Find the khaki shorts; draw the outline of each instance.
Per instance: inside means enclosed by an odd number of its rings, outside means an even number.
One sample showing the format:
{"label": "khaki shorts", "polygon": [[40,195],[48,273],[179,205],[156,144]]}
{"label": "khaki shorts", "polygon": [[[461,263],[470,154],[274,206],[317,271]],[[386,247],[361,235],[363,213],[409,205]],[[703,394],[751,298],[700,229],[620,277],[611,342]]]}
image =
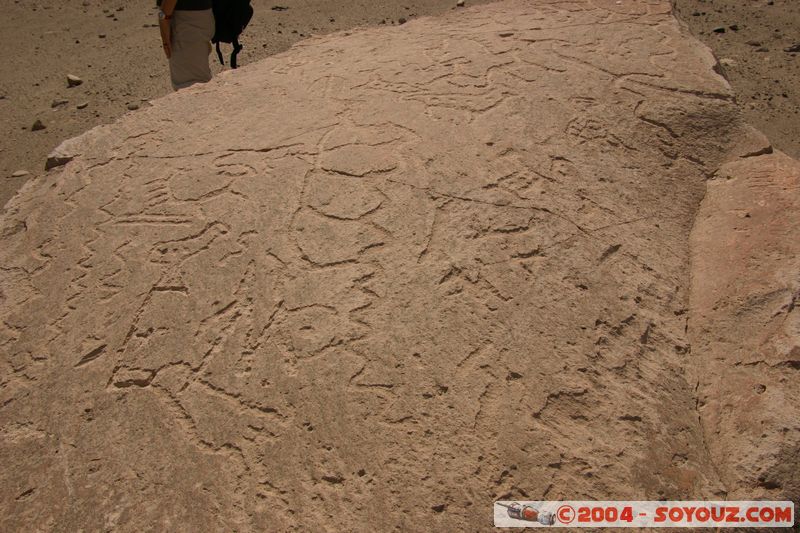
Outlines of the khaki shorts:
{"label": "khaki shorts", "polygon": [[188,10],[174,10],[171,22],[171,39],[172,53],[169,61],[172,85],[175,90],[181,89],[197,83],[204,83],[211,80],[212,76],[209,64],[209,56],[211,52],[211,40],[215,32],[215,22],[212,10]]}

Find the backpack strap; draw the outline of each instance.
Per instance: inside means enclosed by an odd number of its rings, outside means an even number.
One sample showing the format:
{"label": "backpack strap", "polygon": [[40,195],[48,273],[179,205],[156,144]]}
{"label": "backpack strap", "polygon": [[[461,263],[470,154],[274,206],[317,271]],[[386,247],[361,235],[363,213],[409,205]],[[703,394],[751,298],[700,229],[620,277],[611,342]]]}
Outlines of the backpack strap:
{"label": "backpack strap", "polygon": [[233,42],[233,51],[231,55],[230,62],[231,68],[234,69],[238,68],[237,57],[239,53],[243,48],[243,45],[240,44],[237,37]]}
{"label": "backpack strap", "polygon": [[219,60],[222,65],[225,65],[223,57],[220,46],[220,42],[218,40],[216,43],[216,50]]}

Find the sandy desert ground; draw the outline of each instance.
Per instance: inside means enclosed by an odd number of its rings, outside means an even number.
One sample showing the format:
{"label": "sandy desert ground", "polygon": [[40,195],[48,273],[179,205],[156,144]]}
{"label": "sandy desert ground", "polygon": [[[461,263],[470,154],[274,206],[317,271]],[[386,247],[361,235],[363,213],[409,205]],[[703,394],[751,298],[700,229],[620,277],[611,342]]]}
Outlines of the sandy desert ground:
{"label": "sandy desert ground", "polygon": [[[29,177],[43,172],[46,155],[63,140],[74,137],[96,125],[111,122],[124,113],[170,91],[156,28],[154,2],[139,0],[135,2],[88,0],[1,0],[4,16],[0,21],[0,42],[4,51],[0,60],[0,207],[5,204]],[[794,0],[675,0],[677,13],[722,61],[726,73],[737,92],[748,121],[767,134],[775,146],[796,157],[800,155],[800,53],[787,51],[800,43],[800,4]],[[359,26],[400,24],[404,21],[457,9],[455,0],[410,0],[403,2],[360,0],[253,0],[256,15],[243,40],[246,46],[241,61],[244,65],[286,50],[309,35],[343,31]],[[75,88],[67,88],[66,75],[78,75],[85,83]],[[492,0],[467,0],[467,6],[486,3]],[[42,122],[45,128],[32,132],[35,121]]]}

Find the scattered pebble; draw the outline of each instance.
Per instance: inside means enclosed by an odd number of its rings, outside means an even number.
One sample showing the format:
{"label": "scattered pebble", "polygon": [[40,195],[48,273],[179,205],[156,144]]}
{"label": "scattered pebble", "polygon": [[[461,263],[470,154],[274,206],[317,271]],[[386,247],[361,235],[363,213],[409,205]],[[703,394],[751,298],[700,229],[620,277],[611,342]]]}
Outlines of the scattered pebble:
{"label": "scattered pebble", "polygon": [[397,22],[401,25],[406,23],[408,21],[404,18],[402,17],[400,18],[399,18]]}
{"label": "scattered pebble", "polygon": [[274,11],[285,11],[289,9],[289,8],[285,6],[276,5],[271,8]]}
{"label": "scattered pebble", "polygon": [[800,42],[789,47],[784,49],[786,53],[796,53],[800,52]]}
{"label": "scattered pebble", "polygon": [[127,109],[131,111],[139,110],[140,106],[138,103],[133,102],[127,104]]}
{"label": "scattered pebble", "polygon": [[51,108],[56,108],[65,105],[69,103],[69,101],[65,99],[54,99],[51,104]]}
{"label": "scattered pebble", "polygon": [[31,131],[38,131],[46,129],[46,127],[42,121],[37,119],[34,123],[31,128]]}
{"label": "scattered pebble", "polygon": [[80,103],[76,106],[78,110],[83,109],[84,109],[89,106],[88,102],[84,102]]}
{"label": "scattered pebble", "polygon": [[458,7],[464,7],[465,5],[465,0],[457,0],[456,5]]}
{"label": "scattered pebble", "polygon": [[81,85],[83,82],[83,80],[77,76],[70,74],[68,76],[67,74],[67,79],[68,87],[75,87]]}
{"label": "scattered pebble", "polygon": [[718,33],[721,34],[726,32],[726,28],[724,27],[717,27],[712,30],[714,33]]}
{"label": "scattered pebble", "polygon": [[23,177],[29,175],[29,172],[25,170],[17,170],[19,171],[15,171],[11,176],[15,178]]}

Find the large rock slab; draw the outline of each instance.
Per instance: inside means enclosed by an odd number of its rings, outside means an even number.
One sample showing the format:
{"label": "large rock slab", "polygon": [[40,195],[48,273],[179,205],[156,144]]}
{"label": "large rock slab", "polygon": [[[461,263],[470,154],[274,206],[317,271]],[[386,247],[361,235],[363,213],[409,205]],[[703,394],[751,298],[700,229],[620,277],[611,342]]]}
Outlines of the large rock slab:
{"label": "large rock slab", "polygon": [[[794,497],[797,455],[796,298],[788,300],[792,227],[796,227],[796,163],[772,149],[742,121],[729,85],[716,73],[714,56],[675,22],[668,1],[508,1],[405,25],[312,39],[284,54],[167,98],[67,143],[56,152],[64,166],[28,184],[9,205],[0,230],[0,440],[2,529],[237,530],[465,530],[489,528],[493,499],[695,499],[740,494]],[[717,371],[761,385],[775,416],[763,416],[764,439],[752,429],[737,441],[738,409],[751,406],[748,388],[732,387]],[[747,235],[730,225],[752,178],[765,196],[777,186],[783,214],[754,209]],[[769,339],[770,352],[746,355],[736,298],[765,295],[746,331]],[[704,281],[730,262],[747,261],[739,276],[776,276],[762,284],[709,286]],[[756,456],[771,461],[740,475],[737,465]],[[765,241],[760,228],[780,228]]]}
{"label": "large rock slab", "polygon": [[800,315],[797,311],[800,297],[800,164],[781,153],[735,159],[724,165],[710,182],[691,236],[693,266],[690,332],[695,353],[700,356],[698,366],[698,402],[711,455],[731,498],[782,497],[800,500],[800,417],[800,381],[797,376],[800,366]]}

